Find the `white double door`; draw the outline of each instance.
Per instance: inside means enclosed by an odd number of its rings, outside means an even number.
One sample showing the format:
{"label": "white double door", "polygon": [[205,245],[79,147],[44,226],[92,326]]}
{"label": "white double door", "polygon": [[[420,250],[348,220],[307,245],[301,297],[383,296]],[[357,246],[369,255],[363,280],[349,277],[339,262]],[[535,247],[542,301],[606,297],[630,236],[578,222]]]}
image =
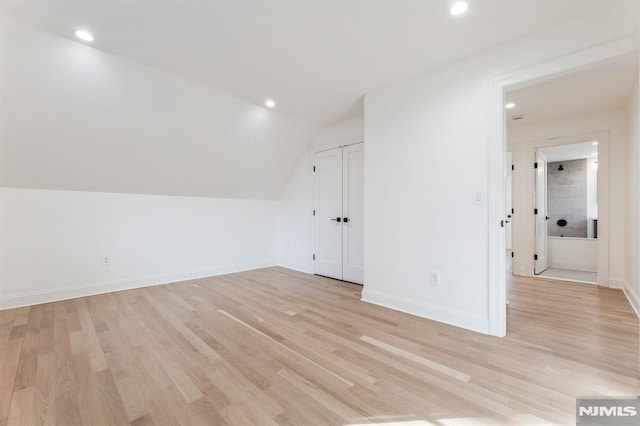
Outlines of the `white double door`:
{"label": "white double door", "polygon": [[364,144],[360,143],[317,153],[315,157],[315,217],[315,247],[314,262],[316,274],[351,282],[363,284],[364,264]]}

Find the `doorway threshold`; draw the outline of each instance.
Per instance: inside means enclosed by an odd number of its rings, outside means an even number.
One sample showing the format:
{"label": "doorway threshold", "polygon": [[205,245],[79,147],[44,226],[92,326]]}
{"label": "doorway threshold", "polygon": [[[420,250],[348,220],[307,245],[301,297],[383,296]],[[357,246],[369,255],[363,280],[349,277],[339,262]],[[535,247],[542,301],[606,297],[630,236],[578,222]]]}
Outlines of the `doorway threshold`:
{"label": "doorway threshold", "polygon": [[562,281],[573,282],[592,285],[597,285],[597,272],[591,272],[571,270],[555,268],[549,268],[540,274],[534,276],[534,278]]}

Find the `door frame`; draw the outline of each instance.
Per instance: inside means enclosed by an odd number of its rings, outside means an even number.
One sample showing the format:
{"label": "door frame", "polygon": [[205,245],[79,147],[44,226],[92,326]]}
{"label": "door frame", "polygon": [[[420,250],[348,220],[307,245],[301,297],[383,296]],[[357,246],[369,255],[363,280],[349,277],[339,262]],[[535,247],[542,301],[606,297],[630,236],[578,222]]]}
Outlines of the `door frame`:
{"label": "door frame", "polygon": [[[595,141],[598,141],[598,163],[597,186],[598,220],[598,241],[597,282],[599,287],[610,287],[609,278],[609,184],[610,175],[609,133],[605,131],[602,132],[589,133],[535,141],[523,144],[523,154],[532,158],[539,149],[565,145],[570,145]],[[533,192],[533,173],[525,182],[525,193]],[[530,231],[536,225],[534,216],[527,223],[527,227]],[[532,272],[526,276],[544,279]],[[529,254],[523,250],[523,256],[533,255],[533,251]]]}
{"label": "door frame", "polygon": [[[533,197],[534,195],[534,208],[537,212],[534,216],[534,231],[533,235],[534,249],[534,275],[539,275],[547,269],[548,259],[547,260],[548,250],[546,238],[547,232],[548,203],[547,198],[547,173],[548,163],[546,155],[542,153],[537,148],[533,158],[538,167],[535,167],[534,188]],[[543,221],[541,219],[543,213],[545,217],[544,222],[544,257],[545,267],[540,273],[536,273],[537,262],[543,260],[538,257],[538,243],[539,233],[538,224]],[[541,171],[540,162],[544,160],[544,174],[543,178],[544,182],[544,207],[542,210],[538,204],[540,195],[539,180]]]}
{"label": "door frame", "polygon": [[513,228],[515,217],[514,204],[514,190],[513,192],[514,184],[514,157],[512,151],[506,151],[506,161],[505,168],[506,166],[505,189],[506,193],[505,196],[505,200],[510,199],[510,203],[506,202],[506,208],[505,212],[508,220],[505,221],[506,246],[507,250],[514,251],[513,242]]}
{"label": "door frame", "polygon": [[507,330],[506,301],[506,261],[505,256],[506,246],[505,229],[499,225],[505,219],[506,191],[506,168],[507,136],[504,104],[506,91],[521,88],[552,79],[579,69],[618,57],[639,52],[640,39],[635,34],[614,41],[602,44],[517,71],[490,79],[489,110],[488,165],[488,246],[489,252],[488,267],[489,307],[488,311],[489,327],[489,334],[500,337],[505,337]]}
{"label": "door frame", "polygon": [[363,168],[360,176],[362,180],[362,201],[361,208],[364,209],[364,143],[359,143],[342,147],[343,156],[342,203],[343,208],[342,213],[343,217],[348,217],[349,222],[343,223],[342,234],[343,232],[342,249],[342,277],[343,281],[364,285],[364,264],[361,268],[358,266],[352,266],[350,254],[352,246],[359,246],[359,244],[354,244],[354,236],[359,234],[352,230],[354,229],[353,223],[355,222],[361,231],[362,243],[362,261],[364,258],[364,215],[353,221],[353,210],[351,210],[351,203],[354,199],[350,191],[352,187],[351,173],[352,171],[351,154],[358,153],[362,153],[362,164]]}
{"label": "door frame", "polygon": [[[315,161],[315,157],[318,153],[338,148],[342,148],[353,145],[364,143],[364,140],[353,140],[352,142],[330,143],[311,147],[310,164],[310,173],[311,177],[310,181],[311,193],[311,209],[317,209],[316,201],[317,199],[317,189],[315,183],[315,177],[313,169]],[[311,252],[315,254],[317,247],[317,231],[314,218],[312,222],[310,241],[311,243]],[[316,275],[315,265],[315,261],[311,260],[312,274]],[[366,152],[365,154],[365,163],[366,161]]]}

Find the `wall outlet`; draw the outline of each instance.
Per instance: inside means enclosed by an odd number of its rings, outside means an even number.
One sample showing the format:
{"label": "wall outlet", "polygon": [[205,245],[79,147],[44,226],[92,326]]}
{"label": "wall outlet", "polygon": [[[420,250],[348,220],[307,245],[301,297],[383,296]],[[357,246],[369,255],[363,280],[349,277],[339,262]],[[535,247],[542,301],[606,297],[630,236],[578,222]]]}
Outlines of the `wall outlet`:
{"label": "wall outlet", "polygon": [[440,284],[440,272],[438,271],[432,271],[430,275],[430,283],[433,285],[439,286]]}
{"label": "wall outlet", "polygon": [[111,264],[111,260],[109,256],[104,256],[102,257],[101,266],[110,266]]}

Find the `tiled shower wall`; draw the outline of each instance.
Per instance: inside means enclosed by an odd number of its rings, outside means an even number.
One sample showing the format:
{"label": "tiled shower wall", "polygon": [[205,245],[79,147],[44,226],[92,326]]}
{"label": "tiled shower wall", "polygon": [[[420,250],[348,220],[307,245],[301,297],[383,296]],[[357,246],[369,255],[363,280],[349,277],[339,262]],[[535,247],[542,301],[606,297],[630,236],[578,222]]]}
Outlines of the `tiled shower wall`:
{"label": "tiled shower wall", "polygon": [[[548,235],[553,236],[576,237],[587,238],[587,159],[555,162],[548,163],[547,180],[548,215],[550,218],[548,222]],[[556,223],[561,219],[567,220],[567,226],[561,227]],[[558,170],[562,164],[563,170]]]}

